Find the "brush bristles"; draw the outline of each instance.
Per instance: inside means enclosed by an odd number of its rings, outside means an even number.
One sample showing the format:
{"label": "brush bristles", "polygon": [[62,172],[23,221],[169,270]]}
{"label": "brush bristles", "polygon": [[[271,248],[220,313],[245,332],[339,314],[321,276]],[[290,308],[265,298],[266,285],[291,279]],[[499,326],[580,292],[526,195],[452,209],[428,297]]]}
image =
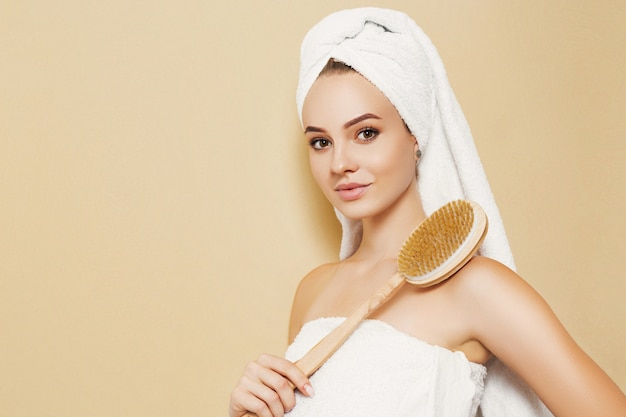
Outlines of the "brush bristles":
{"label": "brush bristles", "polygon": [[398,271],[404,275],[407,279],[419,281],[422,277],[433,271],[442,265],[463,245],[470,233],[474,224],[474,211],[469,201],[457,200],[445,205],[436,211],[419,225],[404,244],[398,258]]}

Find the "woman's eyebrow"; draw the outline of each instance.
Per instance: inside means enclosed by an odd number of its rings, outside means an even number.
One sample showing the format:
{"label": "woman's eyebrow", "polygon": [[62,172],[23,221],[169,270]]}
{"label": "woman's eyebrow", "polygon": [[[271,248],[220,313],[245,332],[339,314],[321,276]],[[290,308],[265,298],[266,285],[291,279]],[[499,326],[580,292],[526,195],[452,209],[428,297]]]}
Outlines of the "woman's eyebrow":
{"label": "woman's eyebrow", "polygon": [[313,132],[319,133],[323,133],[326,131],[323,129],[318,127],[312,126],[307,126],[304,131],[304,133]]}
{"label": "woman's eyebrow", "polygon": [[[350,120],[344,124],[343,128],[346,129],[365,120],[370,119],[381,119],[380,117],[371,113],[367,113]],[[321,128],[313,126],[307,126],[304,131],[304,133],[312,132],[321,133],[325,132],[325,130]]]}
{"label": "woman's eyebrow", "polygon": [[344,129],[346,129],[358,123],[368,119],[380,119],[380,117],[374,114],[370,113],[366,113],[353,119],[349,121],[344,124]]}

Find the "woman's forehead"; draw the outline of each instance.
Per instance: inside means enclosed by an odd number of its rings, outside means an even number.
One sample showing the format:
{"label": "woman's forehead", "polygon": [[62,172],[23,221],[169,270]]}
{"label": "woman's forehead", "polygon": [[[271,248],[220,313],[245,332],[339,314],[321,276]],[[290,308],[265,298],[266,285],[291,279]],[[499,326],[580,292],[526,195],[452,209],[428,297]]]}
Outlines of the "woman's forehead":
{"label": "woman's forehead", "polygon": [[377,114],[381,117],[400,117],[395,108],[387,98],[379,89],[357,72],[343,74],[324,76],[318,78],[309,91],[304,101],[302,115],[304,125],[318,123],[325,120],[349,120],[362,114],[369,113]]}

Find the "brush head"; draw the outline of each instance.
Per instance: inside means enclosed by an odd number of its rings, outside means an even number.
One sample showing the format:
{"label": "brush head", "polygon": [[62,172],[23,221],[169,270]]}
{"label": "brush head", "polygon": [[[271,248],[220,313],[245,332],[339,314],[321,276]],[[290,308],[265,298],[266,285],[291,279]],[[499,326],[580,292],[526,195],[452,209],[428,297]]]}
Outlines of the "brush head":
{"label": "brush head", "polygon": [[487,229],[487,218],[482,208],[476,203],[463,200],[455,200],[441,207],[422,222],[413,232],[405,242],[397,258],[398,270],[409,283],[424,287],[436,284],[451,276],[463,266],[475,253],[485,237]]}

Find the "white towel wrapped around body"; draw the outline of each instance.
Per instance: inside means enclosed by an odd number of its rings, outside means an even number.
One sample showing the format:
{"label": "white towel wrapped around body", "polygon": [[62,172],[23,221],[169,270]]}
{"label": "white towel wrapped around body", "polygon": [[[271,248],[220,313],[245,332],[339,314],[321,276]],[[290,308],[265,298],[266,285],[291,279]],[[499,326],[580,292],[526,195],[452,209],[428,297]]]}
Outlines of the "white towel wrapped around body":
{"label": "white towel wrapped around body", "polygon": [[[331,58],[349,65],[382,91],[395,107],[417,140],[423,153],[419,167],[418,187],[424,210],[429,214],[451,200],[464,199],[475,201],[484,208],[489,219],[489,231],[478,253],[516,269],[501,218],[481,163],[467,122],[449,84],[443,63],[430,39],[405,13],[391,10],[368,7],[340,11],[327,16],[308,32],[302,44],[300,77],[296,96],[299,115],[301,119],[304,99],[323,68]],[[551,416],[549,412],[529,387],[495,358],[489,365],[484,397],[481,407],[484,417],[525,416]],[[343,229],[340,258],[344,259],[354,253],[360,243],[361,233],[360,221],[349,220],[336,210]]]}

